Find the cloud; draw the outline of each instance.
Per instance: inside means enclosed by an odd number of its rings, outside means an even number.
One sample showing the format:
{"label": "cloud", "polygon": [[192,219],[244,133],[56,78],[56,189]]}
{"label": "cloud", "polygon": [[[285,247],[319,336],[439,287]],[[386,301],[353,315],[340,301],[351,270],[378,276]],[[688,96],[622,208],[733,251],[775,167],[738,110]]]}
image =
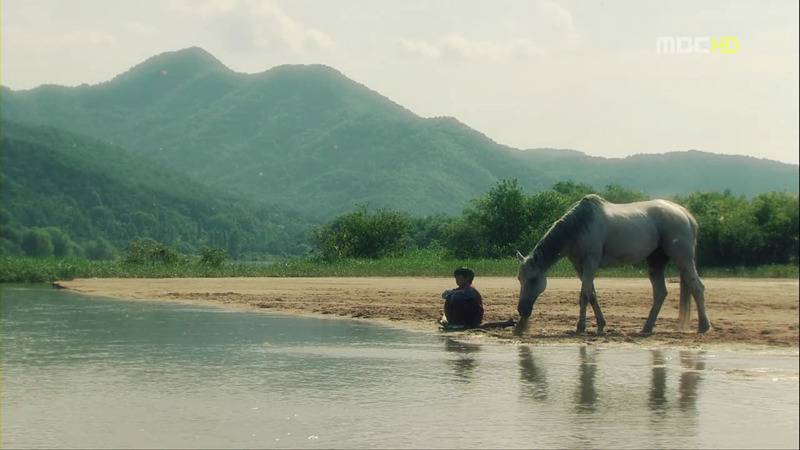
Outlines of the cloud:
{"label": "cloud", "polygon": [[500,42],[473,40],[457,34],[450,34],[432,42],[402,38],[398,40],[401,50],[407,54],[426,58],[456,61],[480,61],[503,62],[523,59],[531,59],[539,56],[543,53],[533,41],[526,39],[516,39]]}
{"label": "cloud", "polygon": [[548,53],[555,53],[576,43],[578,39],[572,14],[563,6],[551,0],[530,0],[514,17],[514,23],[525,23],[525,28],[520,29],[520,36],[512,39],[498,40],[486,40],[470,38],[458,33],[448,34],[432,40],[421,40],[404,37],[396,40],[401,52],[412,56],[430,59],[439,59],[455,61],[475,61],[498,62],[529,60],[536,59]]}
{"label": "cloud", "polygon": [[41,33],[19,28],[8,28],[6,31],[8,41],[16,42],[15,47],[23,47],[29,49],[39,49],[44,48],[53,49],[61,51],[79,48],[113,48],[118,46],[118,39],[113,35],[104,31],[92,30],[86,30],[62,32],[54,32]]}
{"label": "cloud", "polygon": [[115,36],[109,33],[100,31],[75,31],[62,34],[60,45],[67,47],[77,47],[83,45],[102,47],[113,47],[117,45],[117,40]]}
{"label": "cloud", "polygon": [[546,22],[554,29],[566,34],[572,34],[575,30],[572,14],[564,7],[552,1],[546,0],[541,0],[536,3],[537,14],[539,14],[542,22]]}
{"label": "cloud", "polygon": [[334,40],[325,33],[290,16],[277,4],[270,2],[251,0],[173,0],[172,9],[200,19],[207,23],[210,29],[229,47],[234,50],[246,51],[255,48],[277,49],[298,53],[314,50],[325,50],[334,46]]}
{"label": "cloud", "polygon": [[146,23],[135,21],[130,21],[123,25],[124,29],[136,35],[149,37],[153,36],[157,34],[158,30],[155,26]]}
{"label": "cloud", "polygon": [[404,38],[400,38],[397,42],[403,52],[412,55],[420,56],[428,58],[437,58],[439,55],[439,49],[434,45],[422,40],[413,40]]}

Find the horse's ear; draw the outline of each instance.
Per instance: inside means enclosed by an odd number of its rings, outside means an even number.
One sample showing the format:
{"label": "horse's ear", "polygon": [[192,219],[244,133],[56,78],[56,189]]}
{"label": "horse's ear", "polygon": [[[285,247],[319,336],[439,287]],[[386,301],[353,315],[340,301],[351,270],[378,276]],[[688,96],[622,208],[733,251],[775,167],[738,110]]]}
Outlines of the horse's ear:
{"label": "horse's ear", "polygon": [[518,260],[520,263],[524,263],[525,261],[525,257],[518,251],[520,250],[516,250],[516,256]]}

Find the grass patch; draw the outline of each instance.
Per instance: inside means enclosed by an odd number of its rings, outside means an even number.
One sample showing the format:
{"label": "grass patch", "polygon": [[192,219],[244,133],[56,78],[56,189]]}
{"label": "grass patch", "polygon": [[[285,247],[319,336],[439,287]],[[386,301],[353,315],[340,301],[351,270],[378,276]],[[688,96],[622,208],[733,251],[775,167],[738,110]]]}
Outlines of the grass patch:
{"label": "grass patch", "polygon": [[[416,251],[404,255],[377,259],[345,259],[329,262],[308,258],[294,258],[267,263],[249,262],[225,262],[216,267],[205,264],[198,257],[181,257],[172,264],[146,263],[135,264],[121,260],[109,261],[92,261],[79,259],[32,258],[28,257],[6,256],[0,257],[0,282],[45,282],[78,278],[118,278],[253,277],[359,277],[382,276],[433,276],[450,277],[456,267],[464,266],[472,268],[478,276],[516,276],[518,265],[516,259],[456,259],[435,251]],[[751,267],[701,268],[701,276],[708,277],[798,278],[800,272],[796,264]],[[636,265],[611,268],[600,270],[599,277],[647,277],[645,265]],[[574,277],[574,271],[568,261],[562,260],[550,270],[549,275],[555,277]],[[678,276],[674,267],[668,267],[667,276]]]}

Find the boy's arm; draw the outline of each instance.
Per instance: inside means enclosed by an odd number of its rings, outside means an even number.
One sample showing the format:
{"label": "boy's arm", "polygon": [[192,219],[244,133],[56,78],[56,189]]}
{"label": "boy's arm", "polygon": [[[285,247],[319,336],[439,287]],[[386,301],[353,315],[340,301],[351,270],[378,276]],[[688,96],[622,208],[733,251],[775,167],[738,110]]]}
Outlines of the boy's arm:
{"label": "boy's arm", "polygon": [[474,288],[467,288],[465,289],[461,289],[450,291],[450,295],[446,298],[453,301],[470,301],[479,298],[479,294],[477,292]]}

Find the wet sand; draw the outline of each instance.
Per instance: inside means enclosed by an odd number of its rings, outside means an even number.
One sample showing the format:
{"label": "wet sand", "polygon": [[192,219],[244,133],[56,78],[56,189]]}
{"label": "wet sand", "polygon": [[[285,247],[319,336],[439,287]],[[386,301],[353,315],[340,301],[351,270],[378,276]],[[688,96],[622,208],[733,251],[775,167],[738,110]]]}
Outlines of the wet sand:
{"label": "wet sand", "polygon": [[[669,295],[663,306],[653,334],[648,337],[639,333],[652,304],[652,292],[648,279],[603,278],[595,280],[598,298],[607,322],[606,334],[594,336],[594,320],[589,307],[586,334],[575,334],[578,311],[579,280],[570,278],[549,278],[547,290],[537,301],[529,328],[522,336],[514,336],[511,329],[486,331],[478,330],[467,331],[468,336],[481,334],[533,343],[558,343],[573,342],[624,343],[643,345],[702,346],[709,344],[726,344],[740,346],[798,348],[798,279],[706,279],[706,306],[713,328],[705,335],[678,331],[677,324],[679,287],[676,279],[668,280]],[[436,330],[442,307],[441,291],[454,287],[451,278],[371,277],[367,278],[257,278],[85,279],[56,282],[57,286],[85,294],[115,298],[184,301],[299,314],[317,314],[395,322],[403,326],[419,329]],[[515,316],[519,283],[512,277],[479,277],[474,286],[483,294],[486,311],[485,321],[501,321]],[[696,308],[692,305],[693,330],[697,330]]]}

